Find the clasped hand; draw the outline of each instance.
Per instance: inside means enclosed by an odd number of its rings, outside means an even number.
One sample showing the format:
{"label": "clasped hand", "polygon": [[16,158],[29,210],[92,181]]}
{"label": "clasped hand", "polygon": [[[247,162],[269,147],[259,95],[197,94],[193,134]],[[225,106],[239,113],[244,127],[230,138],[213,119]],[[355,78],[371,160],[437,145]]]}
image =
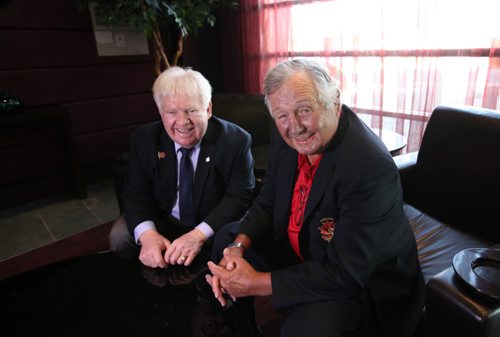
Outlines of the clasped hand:
{"label": "clasped hand", "polygon": [[145,232],[140,236],[141,248],[139,256],[139,260],[146,266],[153,268],[165,268],[170,264],[176,264],[189,266],[200,251],[206,239],[204,235],[198,229],[194,229],[171,242],[160,234],[155,230],[149,230]]}
{"label": "clasped hand", "polygon": [[242,297],[259,295],[263,296],[272,294],[270,273],[257,272],[242,256],[242,249],[224,249],[224,256],[219,265],[212,262],[207,262],[212,275],[206,275],[206,280],[211,287],[214,295],[223,307],[227,305],[227,299],[224,295],[229,296],[234,302],[238,298]]}

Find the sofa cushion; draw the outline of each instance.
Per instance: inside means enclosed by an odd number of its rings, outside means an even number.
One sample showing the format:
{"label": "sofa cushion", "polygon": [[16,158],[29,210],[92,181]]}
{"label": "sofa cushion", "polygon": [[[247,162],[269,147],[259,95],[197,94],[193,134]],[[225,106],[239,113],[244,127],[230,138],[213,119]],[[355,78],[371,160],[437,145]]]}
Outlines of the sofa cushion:
{"label": "sofa cushion", "polygon": [[461,230],[439,221],[408,204],[404,204],[404,210],[410,222],[416,239],[418,251],[418,256],[424,278],[426,283],[434,276],[445,269],[451,266],[454,255],[460,251],[467,248],[483,248],[492,246],[492,242],[490,242],[477,236],[473,236]]}

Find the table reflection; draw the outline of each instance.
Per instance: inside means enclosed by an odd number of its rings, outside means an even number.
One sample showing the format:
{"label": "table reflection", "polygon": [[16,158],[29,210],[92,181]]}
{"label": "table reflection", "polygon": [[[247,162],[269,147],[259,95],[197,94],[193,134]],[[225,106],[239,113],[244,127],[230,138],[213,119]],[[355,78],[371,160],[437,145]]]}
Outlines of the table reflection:
{"label": "table reflection", "polygon": [[209,288],[205,287],[204,276],[206,261],[199,261],[191,267],[171,266],[164,270],[157,270],[144,267],[138,260],[118,258],[113,253],[108,252],[61,262],[19,275],[1,282],[0,291],[0,300],[4,309],[9,308],[2,315],[2,328],[6,336],[142,336],[146,337],[151,336],[253,336],[255,332],[254,316],[249,306],[234,306],[228,309],[223,309],[213,296]]}

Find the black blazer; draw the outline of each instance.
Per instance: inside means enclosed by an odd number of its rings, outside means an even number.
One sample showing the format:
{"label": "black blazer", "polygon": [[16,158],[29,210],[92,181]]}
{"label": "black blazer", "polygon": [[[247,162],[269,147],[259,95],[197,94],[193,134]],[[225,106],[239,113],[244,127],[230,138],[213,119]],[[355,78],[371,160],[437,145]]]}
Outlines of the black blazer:
{"label": "black blazer", "polygon": [[[323,156],[315,176],[305,210],[303,226],[299,235],[299,241],[304,262],[272,272],[273,301],[277,307],[285,308],[309,302],[353,298],[367,290],[374,313],[385,335],[398,336],[412,335],[422,310],[424,285],[417,257],[416,245],[412,230],[404,213],[399,174],[392,158],[382,141],[347,107],[343,106],[338,129],[330,145]],[[276,240],[288,242],[287,229],[297,168],[297,153],[284,142],[276,131],[273,140],[270,161],[261,192],[254,202],[242,224],[241,231],[255,240],[271,226]],[[335,223],[333,234],[327,227]]]}
{"label": "black blazer", "polygon": [[[194,199],[197,224],[205,221],[215,231],[227,223],[240,219],[249,206],[255,182],[253,171],[253,159],[250,152],[251,136],[241,128],[227,121],[212,116],[208,121],[207,131],[202,140],[194,181]],[[158,219],[165,219],[170,215],[176,199],[177,189],[177,159],[174,144],[165,130],[160,120],[146,125],[134,131],[131,137],[129,156],[129,173],[123,196],[125,218],[131,234],[137,225],[146,220],[158,221]]]}

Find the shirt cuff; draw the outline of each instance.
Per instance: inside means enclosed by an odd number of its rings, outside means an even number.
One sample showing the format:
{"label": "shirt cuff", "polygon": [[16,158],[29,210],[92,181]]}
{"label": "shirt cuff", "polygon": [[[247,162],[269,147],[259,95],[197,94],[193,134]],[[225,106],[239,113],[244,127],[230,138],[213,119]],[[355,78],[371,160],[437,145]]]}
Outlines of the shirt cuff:
{"label": "shirt cuff", "polygon": [[204,234],[207,239],[214,235],[215,232],[213,230],[206,222],[202,222],[197,226],[195,227],[199,230]]}
{"label": "shirt cuff", "polygon": [[136,226],[134,230],[134,237],[136,244],[141,245],[139,238],[145,231],[152,229],[156,230],[156,228],[153,221],[148,221],[145,221]]}

